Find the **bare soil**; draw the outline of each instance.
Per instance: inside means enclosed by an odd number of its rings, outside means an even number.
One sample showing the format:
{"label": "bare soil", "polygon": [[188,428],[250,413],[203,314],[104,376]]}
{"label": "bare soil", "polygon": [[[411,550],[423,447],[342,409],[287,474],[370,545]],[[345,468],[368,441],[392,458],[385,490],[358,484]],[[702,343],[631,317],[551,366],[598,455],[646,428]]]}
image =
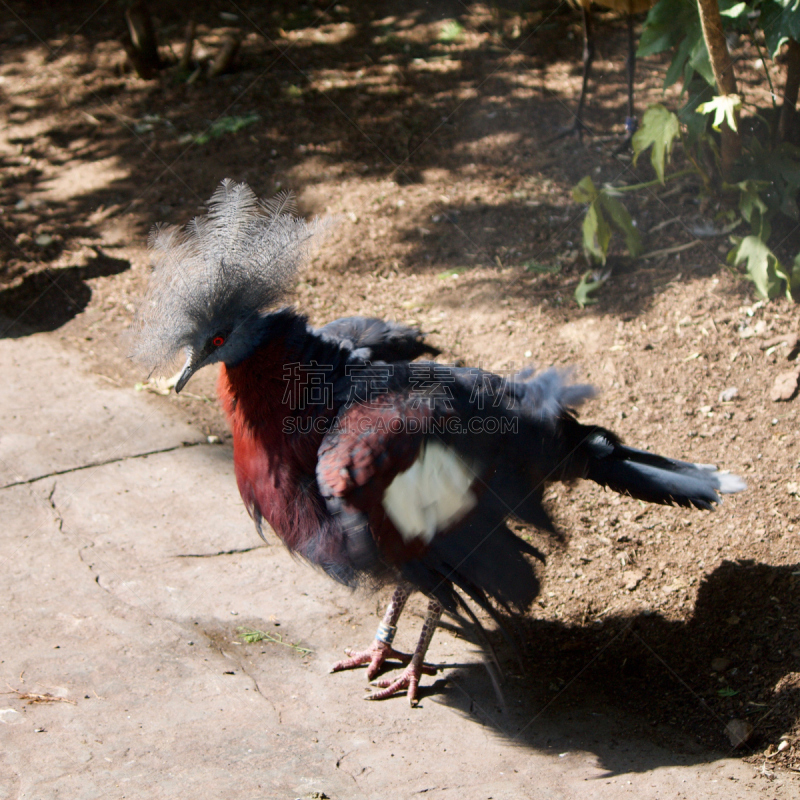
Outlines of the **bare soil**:
{"label": "bare soil", "polygon": [[[239,29],[243,42],[233,70],[213,80],[189,80],[171,68],[147,82],[127,68],[118,37],[123,30],[122,3],[7,4],[1,13],[0,102],[5,123],[0,132],[0,313],[5,337],[46,331],[92,358],[96,372],[112,385],[129,386],[146,378],[127,359],[126,331],[147,278],[147,232],[156,221],[183,223],[199,211],[222,177],[248,181],[262,197],[293,189],[302,214],[334,215],[339,219],[297,287],[296,304],[318,324],[346,314],[375,315],[419,325],[444,352],[442,359],[508,371],[527,365],[574,365],[577,375],[603,390],[583,416],[613,429],[631,444],[696,462],[714,463],[746,477],[749,489],[710,514],[647,506],[583,485],[551,488],[547,498],[566,540],[560,543],[520,527],[548,556],[541,599],[515,629],[540,698],[581,709],[588,695],[630,716],[641,736],[662,743],[684,742],[688,734],[702,748],[734,752],[725,730],[732,719],[749,722],[753,736],[736,751],[765,773],[800,771],[800,490],[796,399],[773,403],[769,393],[778,374],[795,369],[796,349],[780,342],[798,331],[799,310],[786,300],[757,303],[750,283],[724,266],[726,238],[698,238],[695,232],[721,209],[691,182],[633,197],[629,206],[650,252],[698,241],[691,249],[632,262],[616,251],[609,262],[614,271],[593,306],[580,310],[571,297],[586,266],[579,242],[583,212],[570,190],[587,173],[596,182],[650,180],[650,166],[613,153],[623,131],[625,27],[612,13],[599,15],[600,51],[586,119],[591,131],[583,146],[570,138],[544,143],[570,120],[580,86],[580,16],[567,8],[419,2],[270,3],[239,9],[215,0],[202,4],[165,1],[153,5],[163,52],[179,56],[190,12],[197,23],[196,57],[215,53],[228,30]],[[213,399],[213,373],[194,378],[187,395],[150,398],[224,439],[228,432]],[[664,61],[645,59],[638,65],[637,108],[661,101],[677,106],[677,90],[661,94]],[[744,42],[736,52],[741,82],[759,102],[769,88]],[[216,136],[212,124],[223,117],[252,118],[245,128]],[[798,230],[786,228],[779,250],[800,251]],[[513,690],[516,662],[500,640],[498,646]],[[452,42],[442,31],[456,18],[463,29]]]}

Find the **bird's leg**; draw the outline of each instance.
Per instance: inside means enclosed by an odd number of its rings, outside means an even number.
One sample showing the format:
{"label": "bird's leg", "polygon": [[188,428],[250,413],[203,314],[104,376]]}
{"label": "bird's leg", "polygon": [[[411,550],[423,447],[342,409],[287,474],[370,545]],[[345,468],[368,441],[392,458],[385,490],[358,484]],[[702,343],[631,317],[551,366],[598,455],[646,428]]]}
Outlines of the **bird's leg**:
{"label": "bird's leg", "polygon": [[582,6],[582,12],[584,35],[583,68],[582,85],[575,122],[576,130],[580,141],[583,130],[583,125],[582,118],[585,101],[588,90],[588,83],[595,52],[594,34],[591,13],[587,7]]}
{"label": "bird's leg", "polygon": [[636,131],[638,126],[634,110],[634,89],[636,58],[635,43],[634,19],[632,14],[628,14],[628,56],[626,61],[627,83],[628,94],[627,105],[627,116],[625,122],[625,139],[615,151],[616,154],[627,150]]}
{"label": "bird's leg", "polygon": [[418,687],[421,674],[435,674],[436,669],[424,663],[424,658],[433,636],[435,630],[443,611],[441,604],[435,599],[431,599],[417,646],[408,666],[404,669],[400,677],[394,680],[390,678],[381,680],[373,684],[381,689],[367,696],[367,700],[381,700],[389,697],[402,690],[407,688],[407,694],[412,708],[418,704]]}
{"label": "bird's leg", "polygon": [[582,86],[577,109],[572,125],[564,129],[545,143],[549,143],[573,134],[577,136],[581,142],[584,126],[582,119],[585,102],[588,91],[588,84],[595,53],[595,45],[592,19],[590,10],[581,4],[584,38]]}
{"label": "bird's leg", "polygon": [[377,675],[387,658],[393,658],[407,664],[411,659],[411,655],[393,650],[392,643],[396,630],[396,626],[407,600],[411,593],[411,587],[406,584],[397,587],[390,601],[383,619],[378,628],[374,641],[367,650],[357,651],[345,650],[348,658],[338,662],[331,667],[331,673],[363,665],[368,664],[367,677],[370,681]]}

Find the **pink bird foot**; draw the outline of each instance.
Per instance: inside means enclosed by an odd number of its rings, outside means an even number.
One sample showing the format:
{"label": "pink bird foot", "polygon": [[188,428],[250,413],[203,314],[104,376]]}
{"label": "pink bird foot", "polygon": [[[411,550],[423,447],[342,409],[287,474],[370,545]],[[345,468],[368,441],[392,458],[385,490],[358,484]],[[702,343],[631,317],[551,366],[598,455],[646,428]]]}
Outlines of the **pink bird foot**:
{"label": "pink bird foot", "polygon": [[418,691],[419,681],[422,674],[436,675],[437,669],[431,665],[423,664],[418,664],[412,661],[403,671],[399,677],[395,679],[388,678],[376,681],[372,684],[381,690],[366,696],[367,700],[374,701],[386,699],[405,689],[411,706],[416,707],[418,703]]}
{"label": "pink bird foot", "polygon": [[359,651],[345,650],[348,658],[335,663],[330,669],[332,673],[368,664],[367,677],[370,681],[380,672],[386,659],[396,659],[407,665],[411,660],[411,655],[397,651],[389,645],[379,640],[375,639],[367,650]]}

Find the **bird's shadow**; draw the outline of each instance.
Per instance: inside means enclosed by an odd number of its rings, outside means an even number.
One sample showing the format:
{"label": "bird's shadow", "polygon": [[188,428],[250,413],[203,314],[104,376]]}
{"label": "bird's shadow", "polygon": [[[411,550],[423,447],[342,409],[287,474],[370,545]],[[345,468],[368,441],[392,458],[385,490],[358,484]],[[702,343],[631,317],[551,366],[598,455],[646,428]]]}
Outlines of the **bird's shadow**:
{"label": "bird's shadow", "polygon": [[92,295],[92,290],[88,280],[118,274],[131,268],[130,262],[125,259],[111,257],[99,248],[94,248],[95,256],[88,259],[86,264],[80,267],[48,268],[25,275],[21,282],[0,291],[0,338],[17,338],[38,332],[55,330],[68,322],[87,307]]}
{"label": "bird's shadow", "polygon": [[[686,764],[706,761],[715,754],[745,754],[774,743],[800,721],[800,565],[777,566],[742,561],[724,562],[707,576],[699,588],[694,613],[686,620],[670,620],[656,613],[623,614],[581,624],[529,618],[515,627],[526,647],[525,674],[520,674],[508,648],[497,642],[502,662],[508,662],[502,684],[503,704],[481,664],[462,665],[427,687],[420,697],[444,703],[461,714],[475,718],[514,744],[540,750],[593,752],[607,774],[644,771],[669,764]],[[724,729],[734,718],[752,726],[752,734],[744,746],[735,751]],[[636,750],[617,746],[623,738],[637,740]]]}

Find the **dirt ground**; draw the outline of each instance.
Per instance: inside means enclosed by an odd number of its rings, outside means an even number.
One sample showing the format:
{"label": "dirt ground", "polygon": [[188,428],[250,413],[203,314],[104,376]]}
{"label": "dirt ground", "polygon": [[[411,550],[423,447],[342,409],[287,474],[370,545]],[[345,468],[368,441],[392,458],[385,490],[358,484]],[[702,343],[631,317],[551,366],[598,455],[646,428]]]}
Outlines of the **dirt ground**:
{"label": "dirt ground", "polygon": [[[376,315],[420,326],[444,352],[440,359],[508,371],[527,365],[574,365],[577,375],[603,390],[582,417],[612,428],[632,445],[732,470],[746,478],[749,489],[710,514],[645,506],[584,485],[551,488],[547,499],[566,540],[562,544],[520,527],[548,555],[541,598],[528,617],[513,624],[526,654],[524,679],[500,640],[508,695],[522,679],[534,701],[564,709],[610,708],[638,738],[668,748],[727,753],[750,761],[768,795],[774,779],[793,782],[800,769],[800,496],[796,399],[774,403],[769,394],[777,375],[795,369],[799,312],[789,301],[756,302],[750,283],[723,265],[728,241],[696,234],[718,211],[691,182],[638,196],[630,206],[649,253],[696,241],[690,249],[634,261],[612,253],[613,273],[593,306],[580,310],[571,297],[586,266],[579,244],[583,208],[572,200],[571,189],[587,173],[595,182],[648,180],[650,167],[613,152],[623,130],[625,27],[613,14],[599,14],[600,50],[587,115],[591,136],[544,143],[570,120],[580,86],[580,17],[568,7],[411,2],[271,3],[244,8],[221,1],[198,4],[164,1],[157,5],[157,27],[165,55],[180,54],[190,10],[197,24],[196,56],[215,53],[228,30],[241,30],[242,45],[233,70],[217,78],[188,80],[171,69],[145,82],[124,65],[122,3],[64,3],[45,10],[11,1],[1,9],[0,129],[0,317],[6,338],[44,332],[87,359],[110,387],[129,387],[146,378],[127,358],[126,332],[147,277],[146,233],[158,221],[183,223],[200,210],[222,177],[247,180],[261,197],[291,188],[304,215],[335,215],[338,221],[298,283],[296,304],[319,323],[347,314]],[[229,434],[213,399],[214,374],[206,370],[181,397],[150,395],[147,400],[225,440]],[[677,91],[661,92],[662,61],[644,58],[637,67],[637,106],[677,100]],[[754,52],[743,42],[736,51],[741,81],[755,97],[768,92]],[[734,751],[725,728],[734,720],[753,726],[748,742]],[[779,252],[800,251],[798,229],[785,229]],[[238,119],[243,128],[231,133],[213,125],[222,118]],[[460,712],[481,716],[472,704]]]}

